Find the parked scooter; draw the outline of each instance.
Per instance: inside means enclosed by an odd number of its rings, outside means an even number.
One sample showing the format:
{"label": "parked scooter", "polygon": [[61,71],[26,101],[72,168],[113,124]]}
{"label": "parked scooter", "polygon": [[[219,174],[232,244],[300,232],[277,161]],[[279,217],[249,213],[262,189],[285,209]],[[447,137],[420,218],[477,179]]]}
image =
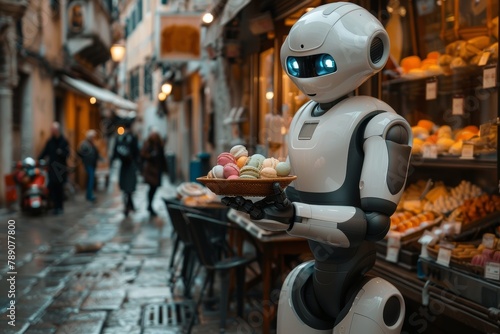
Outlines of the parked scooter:
{"label": "parked scooter", "polygon": [[20,195],[19,193],[21,210],[28,213],[37,214],[44,212],[48,209],[48,196],[46,164],[43,160],[37,161],[30,157],[28,157],[21,161],[17,162],[14,171],[14,178],[16,182],[20,187]]}

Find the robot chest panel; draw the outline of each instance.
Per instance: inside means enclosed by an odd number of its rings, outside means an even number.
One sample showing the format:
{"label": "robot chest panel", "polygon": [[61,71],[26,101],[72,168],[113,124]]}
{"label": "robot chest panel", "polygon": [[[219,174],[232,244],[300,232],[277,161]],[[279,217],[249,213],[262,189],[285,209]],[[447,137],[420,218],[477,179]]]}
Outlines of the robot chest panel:
{"label": "robot chest panel", "polygon": [[359,161],[352,161],[350,151],[353,147],[352,143],[355,138],[355,131],[362,115],[356,112],[345,112],[331,110],[319,117],[312,117],[309,112],[302,112],[294,123],[290,138],[289,155],[293,173],[298,176],[295,184],[296,190],[311,192],[331,192],[337,190],[344,184],[349,164],[363,162]]}

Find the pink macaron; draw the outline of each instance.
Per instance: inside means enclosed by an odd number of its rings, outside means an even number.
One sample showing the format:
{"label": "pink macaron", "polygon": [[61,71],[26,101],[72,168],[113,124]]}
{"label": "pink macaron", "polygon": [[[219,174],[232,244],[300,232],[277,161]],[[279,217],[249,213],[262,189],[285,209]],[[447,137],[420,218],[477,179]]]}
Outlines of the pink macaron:
{"label": "pink macaron", "polygon": [[217,164],[220,165],[224,166],[229,163],[236,163],[234,156],[227,152],[223,152],[219,154],[217,158]]}
{"label": "pink macaron", "polygon": [[235,163],[227,163],[224,167],[223,172],[224,178],[228,179],[232,176],[239,176],[239,171],[240,171],[238,167]]}

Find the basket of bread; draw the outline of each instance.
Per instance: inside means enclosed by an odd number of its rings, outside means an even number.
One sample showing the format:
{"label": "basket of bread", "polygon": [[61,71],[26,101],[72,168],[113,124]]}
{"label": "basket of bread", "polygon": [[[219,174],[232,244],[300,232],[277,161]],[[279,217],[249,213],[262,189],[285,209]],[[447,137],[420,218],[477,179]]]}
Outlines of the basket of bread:
{"label": "basket of bread", "polygon": [[229,152],[222,152],[217,157],[217,164],[210,170],[206,176],[197,178],[197,181],[203,184],[217,195],[232,196],[254,196],[258,197],[271,195],[274,193],[273,184],[279,182],[281,189],[287,186],[297,177],[290,174],[291,168],[289,162],[279,160],[272,157],[267,158],[261,154],[257,154],[249,155],[248,151],[244,145],[236,145],[231,148]]}

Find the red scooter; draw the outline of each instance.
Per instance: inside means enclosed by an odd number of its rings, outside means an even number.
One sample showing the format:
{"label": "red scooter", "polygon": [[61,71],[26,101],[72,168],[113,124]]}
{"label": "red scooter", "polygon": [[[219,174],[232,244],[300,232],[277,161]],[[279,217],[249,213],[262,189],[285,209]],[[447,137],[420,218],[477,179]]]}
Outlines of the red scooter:
{"label": "red scooter", "polygon": [[43,160],[37,161],[30,157],[28,157],[21,161],[17,162],[14,171],[14,179],[19,186],[20,190],[20,205],[23,212],[34,214],[39,214],[46,211],[48,208],[48,196],[46,164]]}

